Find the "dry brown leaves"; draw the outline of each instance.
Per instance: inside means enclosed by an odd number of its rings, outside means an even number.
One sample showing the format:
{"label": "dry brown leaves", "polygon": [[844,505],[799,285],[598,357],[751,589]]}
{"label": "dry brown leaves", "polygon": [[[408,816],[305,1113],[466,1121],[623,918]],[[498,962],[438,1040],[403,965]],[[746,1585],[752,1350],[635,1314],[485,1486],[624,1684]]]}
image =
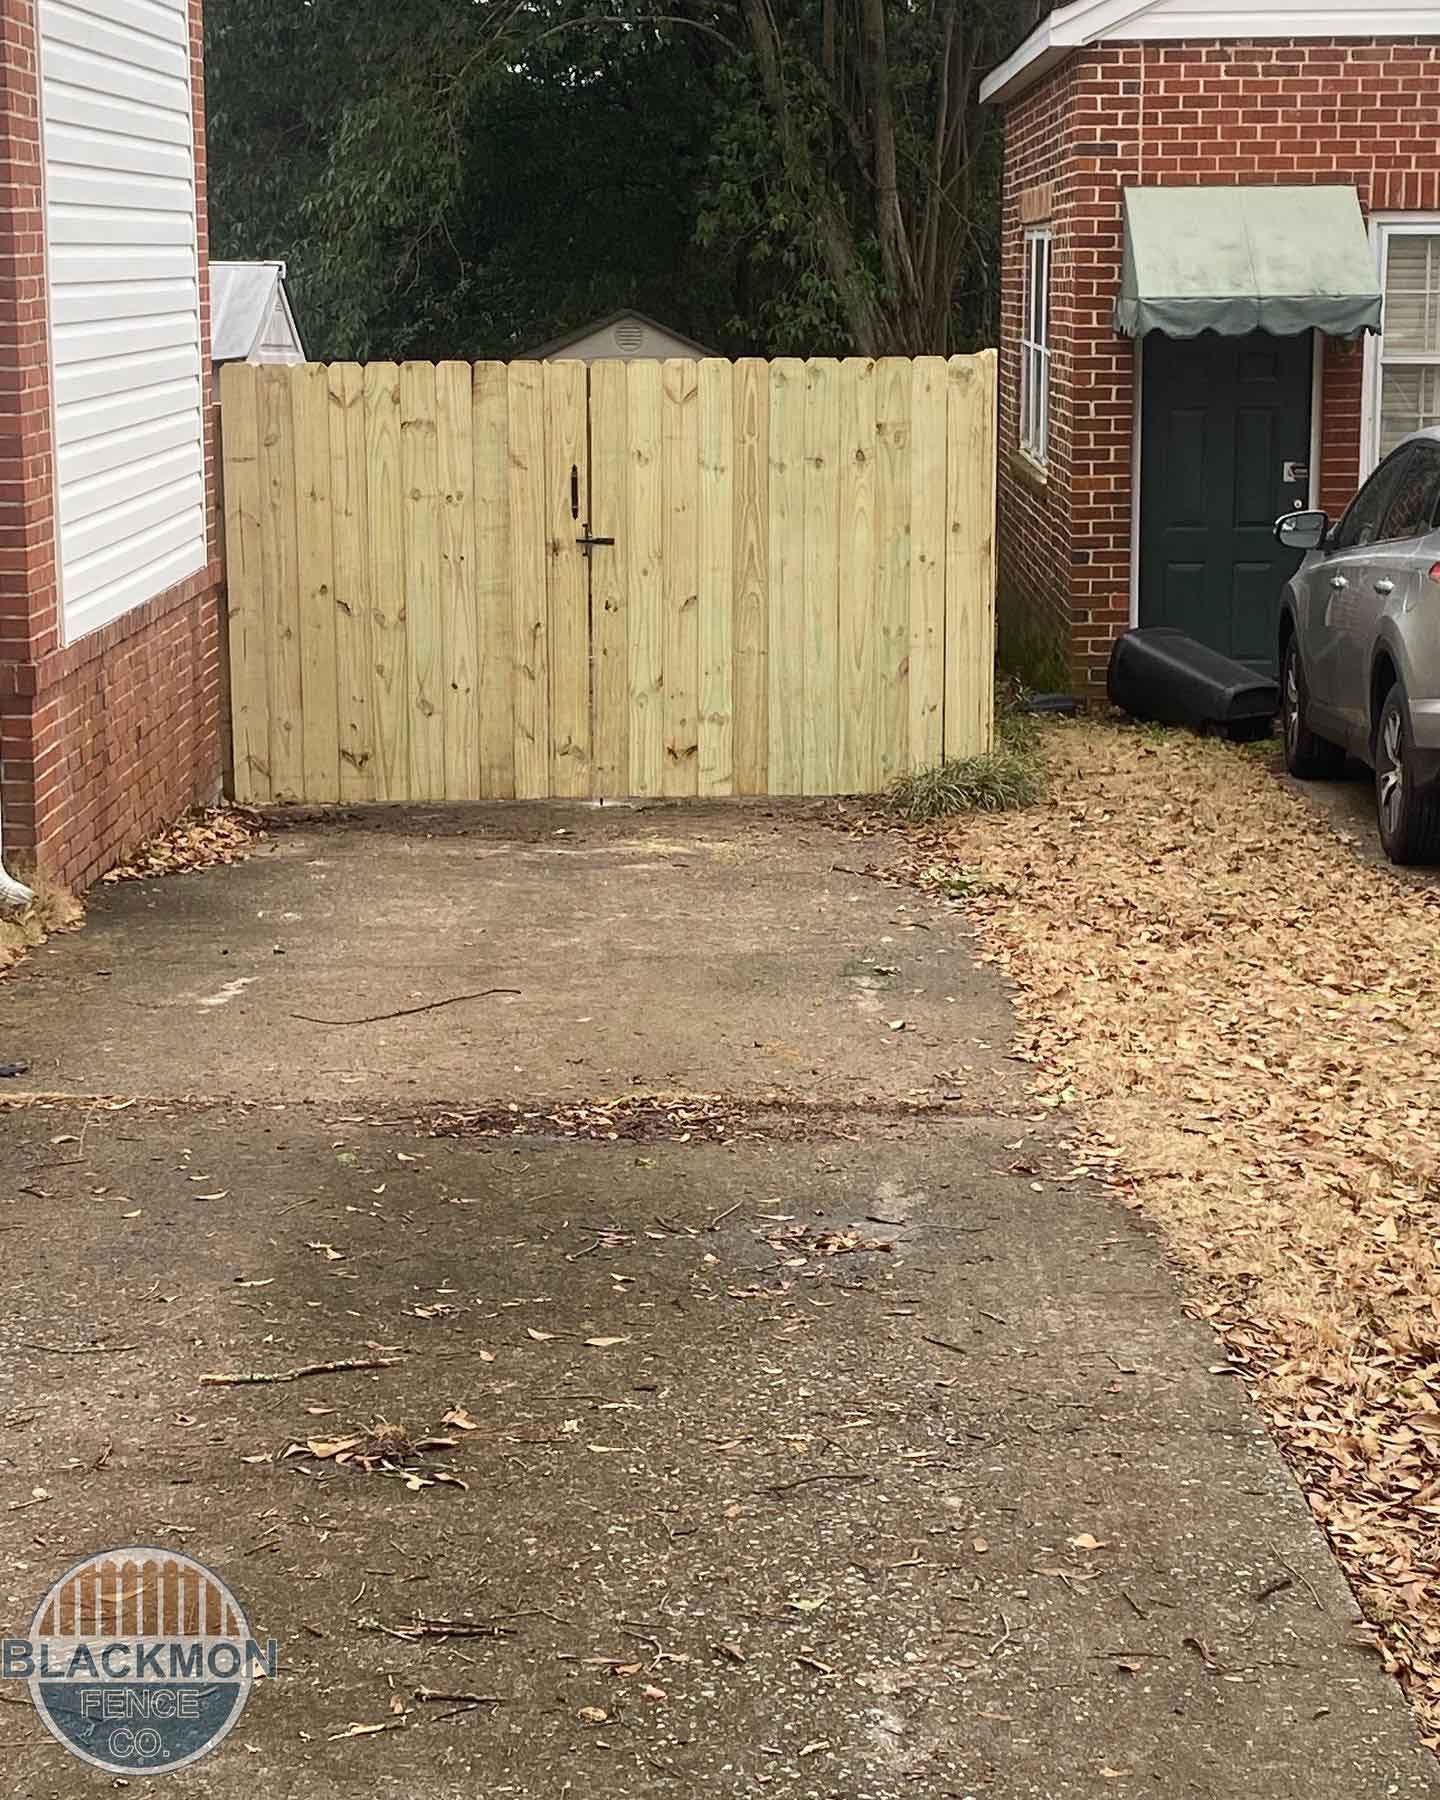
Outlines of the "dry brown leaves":
{"label": "dry brown leaves", "polygon": [[919,884],[978,920],[987,957],[1013,978],[1022,1019],[1021,1050],[1034,1064],[1043,1105],[1075,1107],[1089,1135],[1082,1159],[1111,1173],[1129,1201],[1156,1219],[1270,1419],[1353,1586],[1387,1666],[1405,1682],[1433,1744],[1440,1748],[1440,1301],[1437,1073],[1440,1050],[1440,895],[1365,862],[1254,757],[1223,744],[1096,723],[1052,727],[1045,742],[1054,780],[1049,801],[1032,812],[971,818],[939,832],[914,831],[880,874]]}
{"label": "dry brown leaves", "polygon": [[444,1112],[430,1119],[431,1135],[492,1137],[542,1135],[596,1141],[723,1141],[737,1110],[716,1097],[700,1095],[676,1099],[660,1096],[629,1097],[534,1109],[514,1104],[478,1112]]}
{"label": "dry brown leaves", "polygon": [[218,865],[231,865],[246,859],[265,835],[257,816],[242,809],[221,807],[194,810],[161,834],[147,841],[131,858],[102,875],[101,882],[109,884],[181,873]]}

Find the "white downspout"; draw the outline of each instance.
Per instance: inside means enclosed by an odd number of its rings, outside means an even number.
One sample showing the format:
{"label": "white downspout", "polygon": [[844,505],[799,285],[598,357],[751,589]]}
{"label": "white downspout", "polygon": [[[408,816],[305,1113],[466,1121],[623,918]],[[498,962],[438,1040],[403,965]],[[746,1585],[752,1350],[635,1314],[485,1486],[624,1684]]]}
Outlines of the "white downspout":
{"label": "white downspout", "polygon": [[[34,903],[35,895],[28,887],[11,877],[0,859],[0,913],[11,914],[21,912]],[[0,817],[0,858],[3,858],[3,817]]]}

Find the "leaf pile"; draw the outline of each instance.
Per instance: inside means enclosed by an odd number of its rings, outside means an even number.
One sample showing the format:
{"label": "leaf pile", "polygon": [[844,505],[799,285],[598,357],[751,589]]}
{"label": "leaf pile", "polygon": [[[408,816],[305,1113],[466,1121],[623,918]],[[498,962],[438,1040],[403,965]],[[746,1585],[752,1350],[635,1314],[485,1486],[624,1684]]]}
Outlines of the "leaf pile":
{"label": "leaf pile", "polygon": [[[308,1459],[402,1480],[410,1492],[441,1484],[467,1489],[468,1484],[453,1472],[426,1460],[436,1452],[455,1448],[459,1441],[456,1436],[427,1434],[411,1439],[403,1426],[379,1419],[370,1426],[338,1438],[313,1438],[290,1443],[275,1460]],[[461,1408],[447,1413],[445,1423],[464,1430],[477,1428]]]}
{"label": "leaf pile", "polygon": [[[1440,894],[1364,861],[1261,765],[1220,743],[1089,722],[1049,730],[1050,801],[1028,813],[958,821],[944,831],[914,832],[881,876],[921,886],[977,919],[986,956],[1014,980],[1022,1022],[1020,1053],[1033,1064],[1041,1104],[1076,1107],[1085,1133],[1079,1160],[1111,1175],[1128,1201],[1155,1218],[1272,1424],[1351,1583],[1387,1666],[1403,1680],[1433,1744],[1440,1748],[1440,926]],[[966,874],[963,899],[948,879]]]}
{"label": "leaf pile", "polygon": [[193,810],[171,827],[145,843],[130,859],[105,872],[100,881],[108,884],[178,874],[220,865],[231,865],[247,859],[265,835],[257,816],[238,808],[220,807]]}
{"label": "leaf pile", "polygon": [[441,1137],[488,1137],[548,1135],[597,1141],[723,1141],[736,1112],[716,1096],[695,1095],[677,1099],[660,1096],[629,1097],[533,1109],[512,1105],[476,1112],[448,1112],[437,1114],[430,1120],[431,1135]]}

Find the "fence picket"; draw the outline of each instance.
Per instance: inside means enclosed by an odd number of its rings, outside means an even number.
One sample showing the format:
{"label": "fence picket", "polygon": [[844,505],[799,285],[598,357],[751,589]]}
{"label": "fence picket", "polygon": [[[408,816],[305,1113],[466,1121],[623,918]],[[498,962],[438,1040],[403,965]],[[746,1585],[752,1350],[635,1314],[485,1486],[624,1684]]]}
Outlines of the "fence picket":
{"label": "fence picket", "polygon": [[837,608],[835,781],[841,792],[862,792],[873,786],[878,759],[875,744],[878,699],[875,604],[876,564],[876,468],[877,464],[875,366],[869,359],[848,358],[840,365],[838,389],[839,415],[838,471],[839,508]]}
{"label": "fence picket", "polygon": [[948,378],[945,360],[937,355],[914,359],[911,376],[912,433],[911,437],[910,526],[911,566],[907,670],[908,754],[905,767],[925,767],[937,763],[943,755],[944,650],[945,623],[947,419]]}
{"label": "fence picket", "polygon": [[837,690],[838,680],[839,482],[839,365],[834,358],[816,358],[806,364],[804,463],[804,592],[802,633],[805,697],[803,724],[803,792],[828,793],[838,791]]}
{"label": "fence picket", "polygon": [[735,364],[734,415],[734,621],[733,674],[734,792],[760,795],[767,791],[768,750],[769,514],[769,364],[751,357]]}
{"label": "fence picket", "polygon": [[512,663],[514,675],[515,795],[519,798],[542,798],[550,793],[550,739],[547,590],[546,586],[545,439],[543,364],[519,362],[509,365],[510,531],[512,579]]}
{"label": "fence picket", "polygon": [[328,370],[330,480],[337,675],[337,750],[340,799],[351,803],[372,801],[376,793],[376,765],[370,683],[372,629],[367,550],[368,528],[368,493],[363,370],[356,363],[331,364]]}
{"label": "fence picket", "polygon": [[442,527],[439,489],[435,367],[428,362],[410,361],[400,367],[401,485],[406,635],[409,652],[409,795],[416,800],[442,800],[445,795],[445,724],[444,707],[445,635],[440,586]]}
{"label": "fence picket", "polygon": [[439,605],[443,635],[441,702],[443,717],[445,798],[452,800],[474,799],[480,792],[480,753],[478,612],[475,585],[471,366],[450,360],[436,365],[435,386],[438,464],[438,511],[440,524]]}
{"label": "fence picket", "polygon": [[270,711],[268,736],[271,798],[282,801],[304,799],[303,708],[302,671],[299,631],[299,587],[292,395],[296,387],[285,367],[258,370],[261,515],[261,566],[265,597],[266,626],[264,643]]}
{"label": "fence picket", "polygon": [[883,788],[908,766],[909,699],[908,676],[910,588],[912,545],[911,531],[912,381],[910,360],[885,357],[876,367],[876,427],[875,572],[873,632],[875,662],[872,758],[865,786]]}
{"label": "fence picket", "polygon": [[973,357],[952,357],[948,364],[948,439],[944,737],[946,758],[966,757],[990,749],[993,707],[994,532],[995,454],[995,352],[987,351]]}
{"label": "fence picket", "polygon": [[516,791],[515,657],[511,546],[509,393],[507,366],[483,362],[474,366],[472,391],[473,523],[478,682],[479,770],[475,798],[514,798]]}
{"label": "fence picket", "polygon": [[734,372],[731,362],[708,358],[698,365],[697,424],[697,567],[696,600],[698,647],[698,742],[697,791],[701,794],[727,794],[735,792],[734,713]]}
{"label": "fence picket", "polygon": [[662,452],[663,401],[660,363],[647,361],[630,364],[626,369],[630,448],[630,478],[628,486],[629,604],[627,659],[630,705],[630,792],[638,796],[660,795],[664,790],[665,724],[663,705],[664,675],[664,494]]}
{"label": "fence picket", "polygon": [[298,368],[292,392],[295,441],[298,612],[301,650],[301,735],[304,796],[318,802],[335,802],[340,798],[337,644],[335,619],[329,437],[330,402],[326,367],[309,363]]}
{"label": "fence picket", "polygon": [[590,611],[592,626],[591,664],[593,676],[592,777],[594,794],[613,797],[629,793],[629,734],[628,569],[630,553],[628,526],[630,455],[627,366],[618,360],[601,360],[590,369],[591,528],[596,535],[612,537],[614,543],[596,548],[591,567]]}
{"label": "fence picket", "polygon": [[367,521],[371,640],[369,677],[375,752],[375,799],[398,802],[410,798],[408,677],[400,488],[400,387],[398,366],[390,361],[365,365],[364,380],[368,498]]}
{"label": "fence picket", "polygon": [[804,792],[805,686],[805,444],[806,368],[802,360],[786,358],[771,363],[770,406],[768,710],[769,791],[778,795]]}
{"label": "fence picket", "polygon": [[265,659],[266,601],[262,570],[256,371],[246,364],[223,364],[221,374],[227,598],[230,652],[233,779],[235,797],[242,802],[262,805],[271,799],[269,764],[269,698]]}

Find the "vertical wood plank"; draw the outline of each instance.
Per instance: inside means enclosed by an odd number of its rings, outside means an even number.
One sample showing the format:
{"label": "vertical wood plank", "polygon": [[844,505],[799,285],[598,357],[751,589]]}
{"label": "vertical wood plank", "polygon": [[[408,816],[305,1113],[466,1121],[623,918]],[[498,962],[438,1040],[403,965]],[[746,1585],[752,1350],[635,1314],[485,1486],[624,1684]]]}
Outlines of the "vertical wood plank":
{"label": "vertical wood plank", "polygon": [[995,420],[995,352],[988,351],[972,356],[948,359],[948,436],[944,750],[947,759],[975,755],[991,748],[993,723]]}
{"label": "vertical wood plank", "polygon": [[799,794],[804,788],[805,644],[805,443],[806,367],[798,358],[777,359],[770,365],[769,402],[768,688],[768,791],[775,794]]}
{"label": "vertical wood plank", "polygon": [[735,791],[747,795],[767,792],[768,732],[769,539],[769,366],[763,359],[747,358],[735,364],[734,536],[733,571],[735,594],[734,653],[734,737]]}
{"label": "vertical wood plank", "polygon": [[661,365],[655,361],[636,361],[626,365],[629,444],[628,518],[628,577],[629,791],[636,796],[660,795],[664,790],[665,748],[664,685],[664,488],[662,454],[663,391]]}
{"label": "vertical wood plank", "polygon": [[481,799],[478,656],[478,611],[475,586],[472,414],[472,371],[469,364],[447,360],[436,365],[435,377],[440,535],[439,594],[443,639],[441,699],[444,725],[444,795],[453,802]]}
{"label": "vertical wood plank", "polygon": [[907,677],[909,649],[911,548],[912,366],[907,358],[884,358],[876,369],[876,569],[874,602],[875,658],[875,759],[870,785],[881,789],[909,766],[909,699]]}
{"label": "vertical wood plank", "polygon": [[301,653],[303,797],[311,803],[333,803],[340,798],[336,635],[330,480],[329,414],[330,410],[327,370],[323,364],[305,364],[292,369],[292,405],[296,438],[295,477]]}
{"label": "vertical wood plank", "polygon": [[814,795],[838,792],[837,690],[838,682],[839,468],[839,365],[833,358],[816,358],[806,363],[805,449],[804,660],[803,791]]}
{"label": "vertical wood plank", "polygon": [[474,589],[477,614],[477,701],[479,721],[479,792],[483,799],[515,797],[515,602],[511,563],[510,456],[508,369],[503,363],[485,362],[474,366],[472,392],[473,506],[474,514]]}
{"label": "vertical wood plank", "polygon": [[509,365],[510,503],[511,566],[513,573],[512,653],[515,738],[514,757],[516,798],[540,798],[550,795],[550,730],[549,697],[545,451],[545,416],[543,364],[518,362]]}
{"label": "vertical wood plank", "polygon": [[875,364],[867,358],[846,358],[840,366],[838,382],[839,561],[837,590],[836,789],[842,792],[864,792],[874,787],[877,765],[877,622],[874,610],[876,566],[876,429]]}
{"label": "vertical wood plank", "polygon": [[370,684],[372,627],[367,558],[368,524],[368,491],[363,370],[357,363],[336,363],[327,369],[333,579],[335,604],[338,774],[340,800],[355,803],[371,802],[376,796],[376,764]]}
{"label": "vertical wood plank", "polygon": [[589,420],[592,529],[596,535],[614,537],[615,544],[595,548],[590,573],[590,611],[592,631],[592,792],[598,797],[623,797],[630,791],[629,742],[630,686],[627,632],[627,570],[630,552],[628,483],[630,459],[627,368],[620,360],[600,360],[591,366]]}
{"label": "vertical wood plank", "polygon": [[242,803],[263,804],[271,799],[269,760],[269,710],[266,655],[267,619],[262,565],[258,403],[255,370],[246,364],[223,364],[220,376],[226,555],[225,567],[229,634],[233,756],[232,785],[235,798]]}
{"label": "vertical wood plank", "polygon": [[[546,432],[545,482],[549,643],[551,793],[557,796],[586,796],[590,793],[591,719],[588,565],[576,542],[588,515],[587,366],[577,361],[560,361],[543,364]],[[578,518],[573,496],[578,495]]]}
{"label": "vertical wood plank", "polygon": [[441,520],[434,364],[408,360],[400,368],[400,438],[406,632],[409,648],[409,794],[413,800],[439,800],[445,797],[445,719],[443,701],[445,650],[440,578]]}
{"label": "vertical wood plank", "polygon": [[735,793],[734,740],[734,541],[734,371],[728,359],[704,359],[697,368],[697,568],[696,601],[698,644],[698,747],[697,790],[701,795]]}
{"label": "vertical wood plank", "polygon": [[697,593],[698,559],[697,498],[698,480],[698,366],[690,359],[670,359],[663,364],[663,473],[665,493],[664,542],[664,793],[690,796],[698,790],[698,642]]}
{"label": "vertical wood plank", "polygon": [[908,767],[921,768],[935,765],[943,758],[946,534],[947,424],[948,372],[943,357],[927,356],[914,359],[911,378],[912,432],[910,499],[911,555],[909,614],[908,709]]}
{"label": "vertical wood plank", "polygon": [[295,466],[291,370],[284,365],[259,369],[259,463],[261,482],[261,566],[266,605],[266,657],[270,715],[268,740],[272,798],[281,802],[304,799],[302,662],[299,623],[299,584],[294,472]]}
{"label": "vertical wood plank", "polygon": [[385,802],[410,799],[408,673],[401,497],[400,428],[400,376],[397,364],[381,361],[364,366],[365,421],[368,474],[368,572],[370,607],[370,703],[375,749],[375,799]]}

